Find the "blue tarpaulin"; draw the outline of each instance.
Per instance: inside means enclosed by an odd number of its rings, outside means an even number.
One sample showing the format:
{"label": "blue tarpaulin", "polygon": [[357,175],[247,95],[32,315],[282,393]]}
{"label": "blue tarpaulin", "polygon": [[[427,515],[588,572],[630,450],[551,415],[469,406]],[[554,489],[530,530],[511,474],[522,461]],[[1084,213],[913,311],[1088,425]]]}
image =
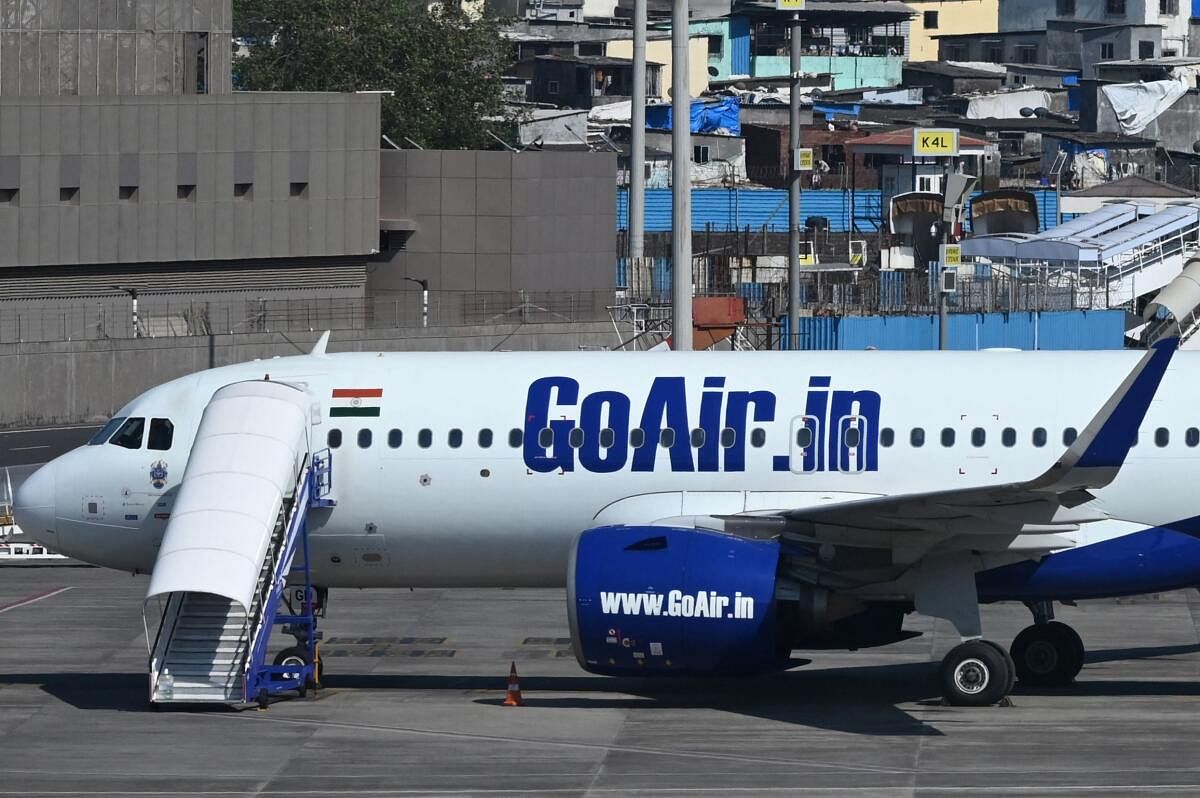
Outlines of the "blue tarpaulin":
{"label": "blue tarpaulin", "polygon": [[[716,101],[706,100],[693,100],[690,107],[691,125],[691,133],[714,133],[721,129],[732,135],[740,135],[740,103],[736,97],[728,97]],[[646,124],[649,129],[672,130],[672,109],[670,104],[647,106],[646,111]]]}

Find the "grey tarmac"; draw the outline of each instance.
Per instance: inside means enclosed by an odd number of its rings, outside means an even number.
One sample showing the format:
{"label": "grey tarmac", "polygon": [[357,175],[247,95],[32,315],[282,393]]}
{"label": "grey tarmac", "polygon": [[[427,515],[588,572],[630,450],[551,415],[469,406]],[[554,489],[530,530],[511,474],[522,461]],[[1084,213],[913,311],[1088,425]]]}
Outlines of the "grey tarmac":
{"label": "grey tarmac", "polygon": [[[652,681],[591,676],[570,655],[562,590],[421,590],[333,591],[324,630],[325,686],[313,699],[280,701],[266,710],[197,709],[157,712],[147,709],[146,654],[141,615],[145,578],[90,568],[6,568],[0,579],[0,657],[0,796],[545,796],[834,795],[1107,795],[1200,793],[1200,599],[1194,590],[1063,608],[1058,617],[1078,628],[1090,651],[1078,683],[1067,689],[1016,688],[1012,706],[965,710],[940,705],[933,662],[956,642],[948,625],[911,615],[908,626],[926,634],[887,648],[854,652],[810,652],[811,663],[782,675],[745,680]],[[984,608],[984,630],[1006,644],[1028,621],[1020,605],[995,605]],[[527,707],[502,707],[508,666],[516,660]]]}

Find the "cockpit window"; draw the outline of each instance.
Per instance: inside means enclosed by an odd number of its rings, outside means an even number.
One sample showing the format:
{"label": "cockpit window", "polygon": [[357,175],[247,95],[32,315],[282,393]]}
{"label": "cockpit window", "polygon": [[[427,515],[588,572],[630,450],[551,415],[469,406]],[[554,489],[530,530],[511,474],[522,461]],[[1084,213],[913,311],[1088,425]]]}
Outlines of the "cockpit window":
{"label": "cockpit window", "polygon": [[147,448],[151,450],[170,450],[173,440],[173,424],[169,419],[161,418],[153,418],[151,420],[147,442]]}
{"label": "cockpit window", "polygon": [[106,443],[117,429],[125,422],[126,417],[115,417],[111,419],[89,439],[88,445],[100,445]]}
{"label": "cockpit window", "polygon": [[145,418],[128,418],[115,435],[111,438],[110,443],[129,449],[141,449],[145,422]]}

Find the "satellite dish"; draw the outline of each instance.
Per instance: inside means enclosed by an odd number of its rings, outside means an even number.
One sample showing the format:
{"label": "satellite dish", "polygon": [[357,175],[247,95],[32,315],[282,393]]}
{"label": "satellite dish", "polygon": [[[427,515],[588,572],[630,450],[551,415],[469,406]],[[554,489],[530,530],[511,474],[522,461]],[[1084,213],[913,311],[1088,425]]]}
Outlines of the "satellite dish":
{"label": "satellite dish", "polygon": [[709,66],[707,70],[710,77],[717,77],[719,74],[719,70],[714,66]]}

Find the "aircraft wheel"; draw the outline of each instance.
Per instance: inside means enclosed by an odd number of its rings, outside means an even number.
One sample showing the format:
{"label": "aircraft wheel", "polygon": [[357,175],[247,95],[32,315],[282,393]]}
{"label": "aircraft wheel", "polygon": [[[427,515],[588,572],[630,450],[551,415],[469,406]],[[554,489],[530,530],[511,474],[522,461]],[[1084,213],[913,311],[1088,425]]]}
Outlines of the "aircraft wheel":
{"label": "aircraft wheel", "polygon": [[1010,695],[1017,680],[1017,672],[1015,662],[1009,651],[1000,644],[990,640],[983,640],[982,642],[986,643],[998,650],[1005,659],[1008,670],[1009,677],[1005,688],[1004,695]]}
{"label": "aircraft wheel", "polygon": [[941,668],[941,679],[943,695],[949,704],[959,706],[985,706],[995,704],[1007,695],[1011,679],[1007,656],[1003,655],[997,646],[985,640],[971,640],[957,646],[949,652],[943,660]]}
{"label": "aircraft wheel", "polygon": [[1028,626],[1015,638],[1011,647],[1012,657],[1016,664],[1017,677],[1023,682],[1036,685],[1051,686],[1061,686],[1071,683],[1081,670],[1084,657],[1084,648],[1081,638],[1070,626],[1056,621]]}
{"label": "aircraft wheel", "polygon": [[296,666],[298,671],[284,674],[282,678],[290,678],[299,680],[298,692],[301,698],[306,696],[309,680],[301,678],[302,674],[301,668],[308,664],[308,652],[304,647],[296,646],[281,650],[274,659],[274,666]]}

